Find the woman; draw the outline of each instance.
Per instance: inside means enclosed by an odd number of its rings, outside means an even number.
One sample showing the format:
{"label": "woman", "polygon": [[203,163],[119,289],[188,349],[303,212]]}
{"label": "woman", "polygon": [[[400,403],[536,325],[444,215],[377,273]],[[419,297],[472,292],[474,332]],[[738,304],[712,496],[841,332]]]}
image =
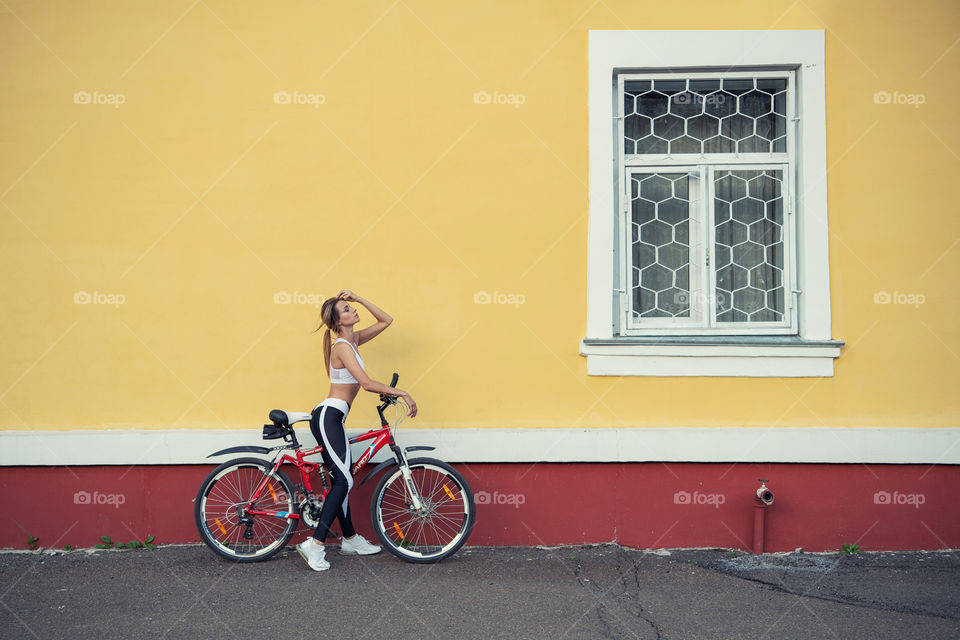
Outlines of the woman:
{"label": "woman", "polygon": [[[402,397],[410,408],[410,418],[417,414],[416,404],[407,392],[370,379],[367,375],[357,347],[379,335],[392,321],[391,317],[376,306],[347,290],[342,290],[337,297],[326,299],[321,308],[321,328],[325,325],[327,329],[324,339],[324,357],[331,383],[329,394],[312,412],[311,429],[319,444],[323,446],[322,457],[332,476],[332,486],[321,511],[318,524],[313,537],[296,546],[298,551],[313,570],[321,571],[331,566],[325,557],[325,542],[335,517],[339,522],[342,534],[340,553],[347,555],[367,555],[377,553],[382,549],[356,533],[352,523],[348,501],[348,494],[353,484],[350,447],[345,433],[344,422],[351,403],[361,388],[369,392]],[[354,328],[359,321],[359,313],[352,303],[360,303],[376,317],[377,323],[356,332]],[[338,336],[331,346],[330,332],[335,332]]]}

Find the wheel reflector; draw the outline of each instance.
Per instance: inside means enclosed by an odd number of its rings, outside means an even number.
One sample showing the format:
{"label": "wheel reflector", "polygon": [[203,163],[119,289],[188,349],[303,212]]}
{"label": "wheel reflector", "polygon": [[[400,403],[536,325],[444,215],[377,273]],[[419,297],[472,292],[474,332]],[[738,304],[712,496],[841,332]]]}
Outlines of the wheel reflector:
{"label": "wheel reflector", "polygon": [[215,522],[217,526],[224,535],[226,535],[227,531],[222,524],[219,519],[216,519]]}
{"label": "wheel reflector", "polygon": [[446,484],[442,486],[444,490],[451,500],[455,500],[455,496],[454,495],[447,486]]}
{"label": "wheel reflector", "polygon": [[394,522],[393,525],[395,529],[401,540],[403,540],[404,536],[397,522]]}

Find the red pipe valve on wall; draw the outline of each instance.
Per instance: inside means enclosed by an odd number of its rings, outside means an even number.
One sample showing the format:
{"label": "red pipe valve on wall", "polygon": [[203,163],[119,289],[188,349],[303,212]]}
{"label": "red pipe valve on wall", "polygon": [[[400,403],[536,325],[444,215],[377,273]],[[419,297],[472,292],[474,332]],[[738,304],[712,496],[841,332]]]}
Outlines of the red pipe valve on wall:
{"label": "red pipe valve on wall", "polygon": [[762,503],[764,507],[772,505],[774,501],[774,493],[765,485],[766,479],[759,479],[761,486],[756,491],[757,499]]}
{"label": "red pipe valve on wall", "polygon": [[753,541],[753,553],[756,555],[762,554],[764,549],[764,521],[766,508],[772,505],[774,501],[774,493],[765,485],[766,479],[759,479],[762,485],[756,490],[754,502]]}

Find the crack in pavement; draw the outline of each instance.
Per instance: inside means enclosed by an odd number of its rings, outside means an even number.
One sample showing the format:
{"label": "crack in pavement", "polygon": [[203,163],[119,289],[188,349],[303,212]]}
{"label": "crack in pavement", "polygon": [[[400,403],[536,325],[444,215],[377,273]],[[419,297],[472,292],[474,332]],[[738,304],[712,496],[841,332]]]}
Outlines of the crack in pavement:
{"label": "crack in pavement", "polygon": [[[739,570],[721,567],[717,562],[701,563],[690,561],[691,564],[718,574],[762,585],[774,591],[799,597],[852,606],[870,610],[917,615],[930,618],[936,618],[950,620],[960,620],[960,615],[951,615],[934,612],[918,607],[903,604],[885,603],[881,601],[868,601],[849,596],[836,596],[815,594],[804,591],[802,585],[796,591],[786,585],[782,580],[778,580],[779,584],[769,580],[758,577],[752,577]],[[845,576],[845,572],[836,572],[837,578],[841,581]],[[773,567],[762,569],[776,576]],[[882,568],[889,568],[889,566],[877,565]]]}
{"label": "crack in pavement", "polygon": [[[662,631],[660,627],[652,618],[648,617],[640,600],[641,590],[639,576],[639,568],[636,562],[630,559],[624,549],[618,545],[616,549],[616,579],[604,590],[596,586],[596,582],[588,578],[582,577],[583,568],[578,558],[576,566],[572,571],[581,586],[599,599],[596,604],[597,615],[604,627],[606,637],[617,638],[622,636],[613,635],[614,626],[603,617],[603,612],[606,608],[603,601],[611,595],[617,600],[617,605],[633,616],[645,622],[655,635],[656,640],[662,640]],[[629,629],[611,609],[610,613],[633,635],[633,630]],[[631,589],[628,583],[628,575],[632,575],[635,589]],[[610,591],[619,584],[623,587],[619,593]],[[625,561],[629,564],[629,568],[625,568]]]}

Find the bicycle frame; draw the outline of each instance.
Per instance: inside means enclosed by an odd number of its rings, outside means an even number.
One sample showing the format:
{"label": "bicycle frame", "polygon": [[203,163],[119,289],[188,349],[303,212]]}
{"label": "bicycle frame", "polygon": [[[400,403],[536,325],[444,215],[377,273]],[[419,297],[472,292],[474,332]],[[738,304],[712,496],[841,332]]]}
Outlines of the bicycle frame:
{"label": "bicycle frame", "polygon": [[[366,466],[369,460],[385,446],[389,446],[403,469],[405,478],[409,477],[409,471],[406,467],[406,459],[402,451],[396,444],[391,433],[389,424],[385,424],[378,429],[373,429],[347,440],[350,445],[367,440],[374,440],[351,468],[351,476]],[[306,495],[312,495],[314,491],[308,475],[323,467],[322,463],[308,462],[303,459],[308,456],[318,454],[323,450],[322,446],[305,450],[300,449],[295,437],[291,445],[285,445],[282,449],[295,448],[294,455],[284,454],[275,461],[272,468],[272,473],[276,473],[284,463],[298,467]],[[249,507],[257,501],[265,489],[275,496],[275,491],[266,476],[256,489],[250,500],[244,507],[245,514],[301,520],[300,514],[283,511],[253,509]],[[412,497],[415,510],[421,508],[419,497],[414,490]],[[329,489],[320,494],[325,498]]]}

